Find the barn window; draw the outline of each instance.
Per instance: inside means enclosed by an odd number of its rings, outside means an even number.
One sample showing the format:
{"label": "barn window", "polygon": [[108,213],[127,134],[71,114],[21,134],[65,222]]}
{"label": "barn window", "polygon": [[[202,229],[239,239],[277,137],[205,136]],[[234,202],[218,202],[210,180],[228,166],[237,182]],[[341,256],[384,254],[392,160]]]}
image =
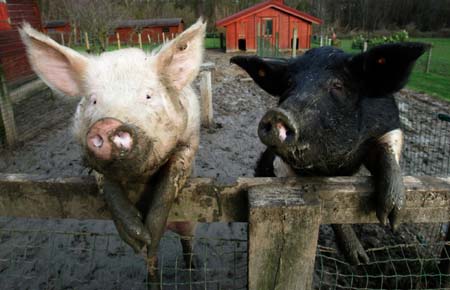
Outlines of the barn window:
{"label": "barn window", "polygon": [[169,27],[163,27],[162,30],[162,32],[167,33],[169,33],[170,29]]}
{"label": "barn window", "polygon": [[273,31],[273,19],[264,19],[264,35],[272,35]]}

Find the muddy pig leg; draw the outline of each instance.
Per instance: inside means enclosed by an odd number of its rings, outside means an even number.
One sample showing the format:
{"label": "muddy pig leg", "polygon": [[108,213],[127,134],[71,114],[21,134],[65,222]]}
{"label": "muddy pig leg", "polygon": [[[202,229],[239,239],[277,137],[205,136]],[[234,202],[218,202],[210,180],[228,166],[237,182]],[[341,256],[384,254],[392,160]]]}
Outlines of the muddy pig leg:
{"label": "muddy pig leg", "polygon": [[108,207],[111,213],[114,222],[121,238],[137,252],[142,252],[145,246],[151,244],[151,239],[148,230],[144,225],[143,218],[141,214],[127,197],[119,185],[105,178],[103,182],[103,194]]}
{"label": "muddy pig leg", "polygon": [[149,245],[147,253],[149,265],[149,281],[158,281],[157,268],[157,253],[160,240],[165,230],[169,213],[174,200],[183,186],[191,171],[192,162],[198,145],[198,138],[194,138],[190,145],[185,145],[180,147],[160,170],[158,174],[157,182],[152,193],[152,200],[146,218],[145,223],[150,233],[151,239],[151,244]]}
{"label": "muddy pig leg", "polygon": [[187,268],[196,268],[193,257],[194,256],[193,251],[193,244],[192,237],[194,236],[197,223],[191,222],[175,222],[167,224],[167,228],[170,230],[180,235],[180,241],[182,246],[183,254],[184,261]]}
{"label": "muddy pig leg", "polygon": [[400,128],[387,133],[377,140],[364,164],[374,177],[377,195],[376,212],[378,218],[383,225],[390,224],[394,231],[397,227],[399,222],[398,217],[405,202],[405,194],[401,169],[399,162],[401,154],[403,142],[403,134]]}
{"label": "muddy pig leg", "polygon": [[337,224],[333,224],[332,227],[336,237],[336,241],[340,250],[348,261],[353,265],[365,264],[369,262],[369,258],[359,239],[357,237],[351,225],[343,224],[345,225]]}

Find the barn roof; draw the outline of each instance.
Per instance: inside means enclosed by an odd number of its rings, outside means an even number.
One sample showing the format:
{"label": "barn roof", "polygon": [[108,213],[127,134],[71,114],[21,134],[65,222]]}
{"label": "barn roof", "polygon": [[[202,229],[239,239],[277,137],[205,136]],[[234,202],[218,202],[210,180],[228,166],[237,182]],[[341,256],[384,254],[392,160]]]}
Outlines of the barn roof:
{"label": "barn roof", "polygon": [[165,26],[177,26],[181,23],[183,23],[183,22],[182,18],[162,18],[160,19],[149,19],[133,20],[129,20],[119,21],[116,26],[116,28],[140,27],[144,27]]}
{"label": "barn roof", "polygon": [[321,24],[323,21],[320,19],[304,12],[295,9],[284,4],[283,1],[275,0],[268,0],[245,9],[237,13],[217,21],[216,24],[218,26],[226,26],[233,22],[234,22],[240,19],[259,12],[268,8],[275,8],[295,17],[300,18],[308,22],[316,24]]}
{"label": "barn roof", "polygon": [[46,28],[52,28],[64,26],[68,24],[68,21],[60,20],[55,20],[53,21],[45,21],[43,27]]}

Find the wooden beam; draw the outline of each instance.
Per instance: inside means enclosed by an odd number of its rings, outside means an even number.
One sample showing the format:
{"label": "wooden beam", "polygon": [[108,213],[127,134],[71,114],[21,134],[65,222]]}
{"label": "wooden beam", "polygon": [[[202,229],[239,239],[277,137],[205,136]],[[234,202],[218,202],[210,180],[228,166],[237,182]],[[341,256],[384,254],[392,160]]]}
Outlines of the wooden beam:
{"label": "wooden beam", "polygon": [[[321,202],[321,224],[379,223],[373,210],[373,185],[370,177],[331,177],[329,178],[240,178],[230,184],[220,184],[209,178],[196,178],[189,180],[173,207],[169,220],[174,221],[227,222],[236,221],[243,222],[248,221],[248,205],[247,190],[254,186],[275,186],[294,198],[299,195],[310,193],[317,195]],[[40,176],[13,174],[0,174],[0,216],[43,218],[106,219],[111,218],[102,197],[98,194],[94,177],[74,177],[50,179]],[[427,222],[445,222],[450,220],[450,178],[424,177],[404,177],[407,201],[401,218],[402,222],[420,223]],[[287,204],[291,201],[286,199]]]}
{"label": "wooden beam", "polygon": [[24,84],[18,87],[11,91],[10,92],[10,96],[12,104],[15,105],[31,96],[32,96],[40,92],[48,89],[47,85],[40,79],[38,78]]}
{"label": "wooden beam", "polygon": [[315,256],[321,219],[321,204],[316,193],[308,192],[293,195],[282,187],[266,186],[257,186],[249,189],[249,202],[250,206],[249,219],[249,265],[248,274],[249,290],[290,289],[295,290],[312,289]]}
{"label": "wooden beam", "polygon": [[4,132],[6,143],[9,148],[13,148],[16,145],[17,139],[16,123],[15,122],[13,106],[8,90],[6,82],[6,78],[1,64],[0,65],[0,124],[3,124]]}
{"label": "wooden beam", "polygon": [[213,117],[212,94],[212,84],[211,71],[204,71],[200,73],[200,95],[201,117],[201,123],[203,127],[210,128],[213,124]]}

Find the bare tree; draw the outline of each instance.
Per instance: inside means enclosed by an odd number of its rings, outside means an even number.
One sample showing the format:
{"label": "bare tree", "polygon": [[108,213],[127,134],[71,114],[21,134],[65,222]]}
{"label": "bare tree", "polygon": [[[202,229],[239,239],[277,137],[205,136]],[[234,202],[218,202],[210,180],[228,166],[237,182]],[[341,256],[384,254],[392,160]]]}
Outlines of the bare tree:
{"label": "bare tree", "polygon": [[123,1],[115,0],[63,0],[67,15],[71,23],[82,31],[86,31],[99,42],[102,50],[106,50],[108,43],[108,36],[114,29],[117,24],[125,15],[125,8],[121,5]]}

